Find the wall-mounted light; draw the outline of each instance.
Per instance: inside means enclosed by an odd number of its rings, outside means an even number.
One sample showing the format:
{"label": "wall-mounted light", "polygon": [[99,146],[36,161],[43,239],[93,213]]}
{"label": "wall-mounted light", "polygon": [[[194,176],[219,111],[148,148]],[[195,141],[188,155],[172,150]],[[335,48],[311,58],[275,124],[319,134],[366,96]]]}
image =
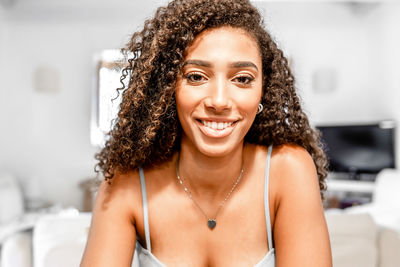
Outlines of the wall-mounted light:
{"label": "wall-mounted light", "polygon": [[335,91],[335,90],[337,86],[337,71],[333,68],[326,67],[324,68],[320,68],[314,71],[312,75],[312,86],[314,91],[318,93],[329,93]]}
{"label": "wall-mounted light", "polygon": [[5,7],[3,8],[8,8],[12,7],[15,3],[17,1],[13,0],[0,0],[0,6]]}
{"label": "wall-mounted light", "polygon": [[60,75],[58,71],[56,69],[49,66],[41,65],[43,66],[39,66],[34,70],[33,77],[34,88],[35,92],[44,93],[57,93],[60,89]]}

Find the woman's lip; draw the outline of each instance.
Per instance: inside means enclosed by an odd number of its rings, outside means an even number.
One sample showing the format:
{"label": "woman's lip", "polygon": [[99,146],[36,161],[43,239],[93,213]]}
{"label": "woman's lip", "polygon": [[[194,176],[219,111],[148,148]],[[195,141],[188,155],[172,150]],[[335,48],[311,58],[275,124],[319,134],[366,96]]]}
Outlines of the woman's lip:
{"label": "woman's lip", "polygon": [[196,120],[203,122],[203,121],[208,122],[226,122],[230,123],[228,122],[234,123],[239,120],[237,119],[217,118],[197,118]]}
{"label": "woman's lip", "polygon": [[[233,130],[236,125],[236,121],[234,122],[229,126],[225,128],[220,130],[211,128],[204,125],[202,121],[196,120],[197,123],[200,129],[203,134],[209,137],[216,138],[220,138],[225,137],[232,133]],[[226,122],[228,121],[223,121]]]}

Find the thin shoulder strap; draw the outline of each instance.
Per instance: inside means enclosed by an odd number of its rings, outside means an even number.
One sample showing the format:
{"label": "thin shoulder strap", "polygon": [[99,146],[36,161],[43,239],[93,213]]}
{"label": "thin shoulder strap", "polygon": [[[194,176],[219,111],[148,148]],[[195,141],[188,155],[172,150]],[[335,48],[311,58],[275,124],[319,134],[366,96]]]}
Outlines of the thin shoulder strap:
{"label": "thin shoulder strap", "polygon": [[266,219],[267,233],[268,243],[269,249],[270,251],[273,247],[272,240],[272,235],[271,224],[269,208],[269,178],[270,166],[270,162],[272,151],[272,146],[271,144],[268,148],[268,153],[266,161],[265,176],[264,197],[265,218]]}
{"label": "thin shoulder strap", "polygon": [[141,185],[142,199],[143,212],[144,222],[145,234],[146,242],[146,246],[148,251],[151,252],[151,246],[150,237],[149,226],[148,213],[147,196],[145,180],[143,169],[140,166],[139,168],[139,172]]}

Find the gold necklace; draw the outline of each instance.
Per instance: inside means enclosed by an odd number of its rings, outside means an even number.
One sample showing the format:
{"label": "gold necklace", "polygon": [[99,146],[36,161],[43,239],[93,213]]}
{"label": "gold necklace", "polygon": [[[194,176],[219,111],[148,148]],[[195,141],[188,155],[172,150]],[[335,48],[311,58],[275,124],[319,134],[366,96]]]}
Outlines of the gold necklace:
{"label": "gold necklace", "polygon": [[214,217],[215,218],[210,218],[203,210],[193,197],[192,193],[190,191],[184,184],[179,174],[179,154],[178,156],[176,166],[176,175],[179,182],[182,186],[184,190],[190,198],[202,213],[203,213],[207,220],[207,224],[208,226],[211,230],[215,228],[216,224],[216,218],[219,212],[229,198],[231,194],[234,190],[237,185],[240,181],[243,175],[244,169],[243,162],[242,165],[241,171],[236,181],[229,192],[219,206],[219,207]]}

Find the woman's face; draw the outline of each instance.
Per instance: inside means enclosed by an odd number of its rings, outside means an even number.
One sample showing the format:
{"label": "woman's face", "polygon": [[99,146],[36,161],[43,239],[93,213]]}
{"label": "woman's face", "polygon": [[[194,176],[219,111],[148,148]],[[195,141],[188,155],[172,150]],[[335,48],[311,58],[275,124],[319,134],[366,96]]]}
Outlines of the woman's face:
{"label": "woman's face", "polygon": [[255,40],[244,30],[230,27],[223,27],[204,31],[198,36],[187,50],[184,65],[183,76],[178,78],[176,93],[177,112],[183,130],[182,145],[188,145],[193,148],[208,156],[224,156],[242,144],[245,136],[254,121],[261,98],[262,92],[262,63],[259,49]]}

